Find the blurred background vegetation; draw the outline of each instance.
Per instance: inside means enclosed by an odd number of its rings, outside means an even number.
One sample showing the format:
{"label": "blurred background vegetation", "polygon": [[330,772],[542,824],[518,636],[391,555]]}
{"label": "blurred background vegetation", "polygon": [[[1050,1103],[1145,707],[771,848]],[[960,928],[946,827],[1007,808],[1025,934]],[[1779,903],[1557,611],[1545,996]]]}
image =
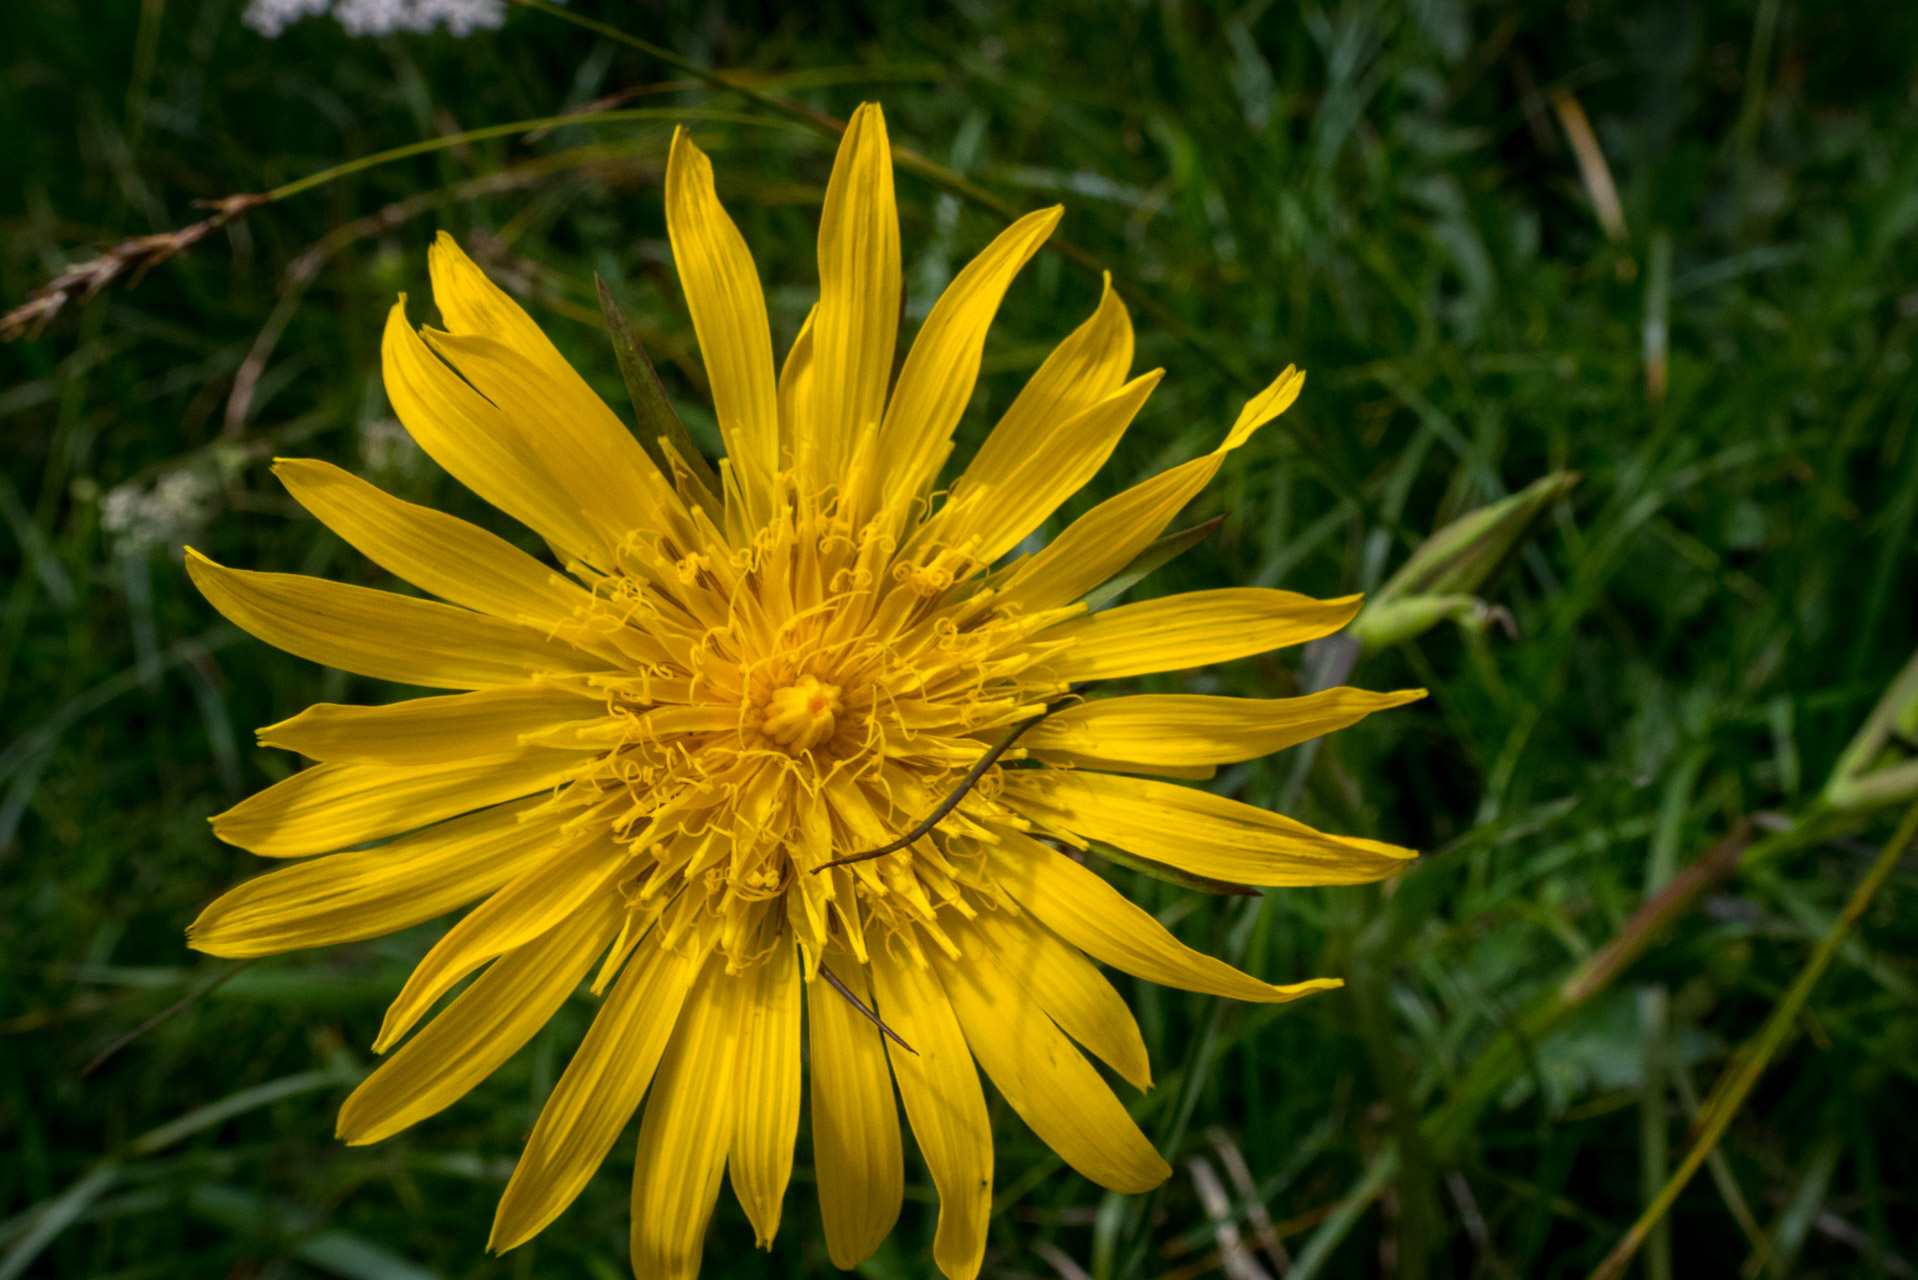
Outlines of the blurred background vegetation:
{"label": "blurred background vegetation", "polygon": [[[1219,531],[1133,592],[1254,583],[1327,595],[1380,588],[1434,528],[1561,471],[1498,574],[1401,588],[1464,596],[1373,637],[1147,683],[1266,697],[1330,680],[1432,689],[1428,701],[1220,777],[1218,788],[1325,826],[1414,844],[1430,855],[1396,885],[1217,898],[1107,867],[1188,941],[1274,980],[1341,974],[1345,991],[1284,1007],[1239,1007],[1121,980],[1152,1048],[1158,1087],[1129,1100],[1176,1170],[1154,1197],[1111,1197],[1067,1171],[1003,1109],[990,1274],[1133,1280],[1226,1276],[1584,1276],[1611,1250],[1681,1154],[1700,1097],[1768,1018],[1790,1038],[1636,1264],[1652,1275],[1910,1275],[1918,1253],[1918,884],[1894,872],[1803,1008],[1782,1002],[1891,829],[1888,815],[1820,825],[1815,796],[1915,642],[1918,8],[1721,0],[971,1],[814,6],[573,0],[572,8],[723,72],[740,93],[547,14],[516,8],[499,31],[357,37],[314,17],[269,40],[243,24],[240,0],[18,0],[0,7],[0,307],[126,237],[173,231],[207,215],[195,202],[275,186],[382,149],[575,110],[658,111],[450,145],[346,176],[241,215],[129,286],[132,272],[1,351],[0,659],[0,1277],[616,1277],[626,1274],[626,1142],[560,1225],[505,1259],[483,1254],[487,1221],[531,1119],[591,1012],[585,997],[465,1104],[374,1148],[335,1144],[331,1119],[404,972],[442,927],[230,971],[184,949],[185,922],[257,863],[210,837],[204,818],[297,765],[250,735],[317,699],[384,700],[400,692],[312,667],[236,634],[185,583],[179,547],[189,539],[229,564],[386,581],[289,503],[264,467],[276,453],[328,457],[402,494],[502,526],[418,453],[382,398],[377,334],[396,290],[427,320],[425,248],[437,228],[457,234],[623,412],[626,404],[592,289],[597,271],[632,315],[697,436],[714,444],[701,369],[665,242],[659,184],[672,119],[693,125],[769,284],[776,341],[789,341],[815,292],[814,231],[833,141],[754,94],[836,115],[880,99],[895,137],[978,189],[899,175],[912,319],[1013,210],[1063,201],[1074,255],[1041,254],[1007,298],[958,457],[1097,296],[1101,263],[1133,300],[1140,360],[1170,372],[1086,503],[1212,445],[1244,397],[1289,361],[1311,371],[1299,406],[1236,455],[1182,524],[1222,515]],[[802,1134],[801,1168],[770,1258],[725,1194],[707,1246],[706,1276],[827,1275]],[[865,1275],[928,1275],[934,1202],[917,1170],[900,1227]],[[100,1051],[183,996],[188,1006],[88,1074]]]}

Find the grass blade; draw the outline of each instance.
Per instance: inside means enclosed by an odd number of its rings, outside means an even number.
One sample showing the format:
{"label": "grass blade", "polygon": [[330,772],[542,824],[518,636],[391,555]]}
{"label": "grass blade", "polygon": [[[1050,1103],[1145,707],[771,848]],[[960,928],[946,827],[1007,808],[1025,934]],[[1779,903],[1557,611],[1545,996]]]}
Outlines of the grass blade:
{"label": "grass blade", "polygon": [[1697,1138],[1666,1186],[1612,1251],[1591,1274],[1590,1280],[1617,1280],[1712,1150],[1780,1047],[1788,1040],[1810,995],[1844,939],[1886,881],[1918,831],[1918,806],[1911,808],[1853,894],[1846,907],[1755,1038],[1736,1057],[1700,1109]]}

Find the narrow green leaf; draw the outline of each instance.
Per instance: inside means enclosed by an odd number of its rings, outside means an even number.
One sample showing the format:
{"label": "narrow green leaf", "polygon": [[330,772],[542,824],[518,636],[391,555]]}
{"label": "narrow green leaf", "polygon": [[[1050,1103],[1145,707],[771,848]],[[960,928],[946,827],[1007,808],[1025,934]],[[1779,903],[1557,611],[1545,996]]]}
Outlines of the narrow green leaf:
{"label": "narrow green leaf", "polygon": [[0,1280],[12,1280],[23,1273],[49,1244],[117,1181],[121,1172],[120,1163],[108,1161],[98,1166],[55,1198],[42,1204],[29,1231],[0,1261]]}
{"label": "narrow green leaf", "polygon": [[651,360],[645,353],[627,316],[616,302],[603,278],[595,273],[595,282],[602,311],[636,416],[640,442],[657,466],[674,478],[682,492],[705,508],[715,521],[720,520],[719,479],[695,444],[666,396]]}
{"label": "narrow green leaf", "polygon": [[286,1076],[240,1091],[183,1115],[142,1135],[131,1143],[129,1149],[134,1155],[150,1155],[176,1142],[225,1122],[229,1119],[270,1103],[327,1087],[357,1083],[360,1075],[350,1069],[331,1067]]}
{"label": "narrow green leaf", "polygon": [[1096,610],[1111,602],[1145,577],[1199,543],[1223,523],[1224,516],[1217,516],[1199,524],[1164,536],[1153,542],[1115,576],[1082,599],[1088,610]]}

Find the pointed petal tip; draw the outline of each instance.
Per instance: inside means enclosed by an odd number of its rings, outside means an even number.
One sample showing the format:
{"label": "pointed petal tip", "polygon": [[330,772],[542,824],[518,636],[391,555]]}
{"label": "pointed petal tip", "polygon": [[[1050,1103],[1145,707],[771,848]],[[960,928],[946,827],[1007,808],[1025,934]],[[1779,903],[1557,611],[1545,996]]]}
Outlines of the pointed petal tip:
{"label": "pointed petal tip", "polygon": [[529,1231],[524,1223],[516,1222],[509,1223],[506,1202],[502,1200],[491,1229],[486,1247],[489,1253],[502,1255],[520,1246],[537,1233],[537,1229]]}
{"label": "pointed petal tip", "polygon": [[340,1125],[336,1127],[335,1139],[344,1145],[350,1147],[360,1147],[369,1146],[382,1139],[376,1136],[370,1136],[363,1132],[354,1129],[350,1129],[344,1125]]}

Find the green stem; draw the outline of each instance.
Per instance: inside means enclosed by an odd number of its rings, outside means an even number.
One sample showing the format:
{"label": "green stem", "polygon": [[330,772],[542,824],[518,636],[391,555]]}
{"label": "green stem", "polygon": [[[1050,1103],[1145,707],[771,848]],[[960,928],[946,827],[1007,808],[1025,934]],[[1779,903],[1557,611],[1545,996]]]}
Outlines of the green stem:
{"label": "green stem", "polygon": [[1591,1274],[1590,1280],[1617,1280],[1718,1142],[1771,1060],[1797,1027],[1799,1016],[1833,956],[1889,876],[1918,831],[1918,807],[1909,810],[1840,915],[1822,939],[1806,965],[1757,1035],[1734,1059],[1699,1111],[1699,1136],[1657,1198],[1650,1204],[1615,1248]]}
{"label": "green stem", "polygon": [[1493,1040],[1471,1064],[1445,1104],[1427,1116],[1423,1128],[1438,1161],[1446,1164],[1458,1159],[1473,1134],[1478,1115],[1526,1066],[1531,1046],[1537,1045],[1566,1023],[1582,1007],[1621,976],[1715,885],[1738,869],[1742,858],[1754,861],[1775,855],[1781,846],[1801,847],[1816,838],[1823,825],[1808,819],[1787,832],[1778,833],[1750,848],[1749,826],[1742,824],[1641,905],[1607,944],[1578,966],[1564,982],[1548,990],[1515,1018],[1505,1034]]}
{"label": "green stem", "polygon": [[[1419,1125],[1417,1105],[1393,1031],[1388,995],[1390,959],[1361,943],[1346,974],[1350,995],[1381,1093],[1391,1113],[1391,1121],[1400,1157],[1398,1177],[1399,1205],[1396,1233],[1398,1274],[1405,1280],[1426,1280],[1431,1254],[1439,1239],[1440,1218],[1436,1193],[1437,1181],[1428,1143]],[[1369,886],[1369,904],[1376,915],[1377,889]]]}
{"label": "green stem", "polygon": [[[1650,984],[1638,989],[1642,1046],[1643,1081],[1640,1102],[1640,1156],[1641,1194],[1645,1203],[1654,1203],[1669,1175],[1669,1145],[1666,1100],[1669,1057],[1669,994],[1663,984]],[[1647,1239],[1645,1273],[1647,1280],[1673,1280],[1673,1259],[1669,1223],[1659,1223]]]}
{"label": "green stem", "polygon": [[[513,4],[551,16],[642,52],[701,81],[735,94],[834,139],[844,135],[846,122],[788,99],[768,94],[659,45],[545,0],[508,0]],[[1105,265],[1095,253],[1063,237],[1052,236],[1044,247],[1096,274],[1111,275],[1123,297],[1146,310],[1163,329],[1234,384],[1251,392],[1262,384],[1203,341],[1176,314],[1152,297],[1136,280]],[[1355,502],[1370,519],[1391,529],[1408,547],[1417,541],[1400,521],[1385,518],[1352,478],[1344,473],[1295,422],[1282,416],[1275,426],[1299,448],[1321,479],[1339,496]],[[895,164],[1011,223],[1023,215],[1016,205],[913,150],[896,144],[890,150]]]}
{"label": "green stem", "polygon": [[390,162],[469,143],[569,125],[653,121],[677,121],[693,118],[729,123],[767,125],[765,118],[744,113],[678,108],[639,108],[607,111],[583,111],[494,125],[396,147],[354,159],[277,187],[266,193],[268,201],[277,201],[352,174]]}

